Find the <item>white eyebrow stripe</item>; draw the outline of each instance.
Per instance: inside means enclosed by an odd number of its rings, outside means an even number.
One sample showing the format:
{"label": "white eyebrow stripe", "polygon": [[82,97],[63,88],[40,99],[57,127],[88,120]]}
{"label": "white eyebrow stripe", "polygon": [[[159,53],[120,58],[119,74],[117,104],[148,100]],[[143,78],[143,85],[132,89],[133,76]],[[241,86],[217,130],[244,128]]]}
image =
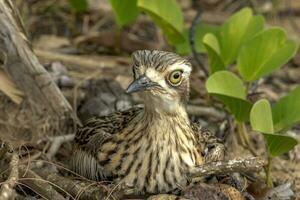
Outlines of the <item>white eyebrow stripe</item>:
{"label": "white eyebrow stripe", "polygon": [[151,80],[155,82],[161,81],[160,80],[164,77],[162,77],[161,73],[160,73],[153,68],[148,68],[145,73],[146,76]]}
{"label": "white eyebrow stripe", "polygon": [[164,88],[167,88],[167,84],[166,82],[163,74],[157,71],[153,68],[148,68],[145,73],[146,76],[151,80],[157,83]]}
{"label": "white eyebrow stripe", "polygon": [[183,63],[176,63],[172,65],[168,68],[168,71],[181,70],[183,70],[184,73],[186,73],[190,74],[192,69],[191,68],[190,66]]}

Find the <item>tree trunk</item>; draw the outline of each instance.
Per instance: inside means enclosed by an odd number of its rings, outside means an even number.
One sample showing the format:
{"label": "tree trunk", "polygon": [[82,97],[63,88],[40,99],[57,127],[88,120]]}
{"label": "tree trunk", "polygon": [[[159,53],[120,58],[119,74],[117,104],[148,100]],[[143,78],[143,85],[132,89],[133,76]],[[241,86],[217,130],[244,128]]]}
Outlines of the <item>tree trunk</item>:
{"label": "tree trunk", "polygon": [[0,49],[1,57],[4,58],[4,69],[11,78],[22,91],[25,95],[25,97],[35,109],[41,114],[50,116],[60,121],[64,121],[72,117],[74,120],[74,114],[70,105],[52,79],[50,75],[39,62],[32,50],[31,46],[27,39],[26,34],[17,9],[11,0],[0,0]]}

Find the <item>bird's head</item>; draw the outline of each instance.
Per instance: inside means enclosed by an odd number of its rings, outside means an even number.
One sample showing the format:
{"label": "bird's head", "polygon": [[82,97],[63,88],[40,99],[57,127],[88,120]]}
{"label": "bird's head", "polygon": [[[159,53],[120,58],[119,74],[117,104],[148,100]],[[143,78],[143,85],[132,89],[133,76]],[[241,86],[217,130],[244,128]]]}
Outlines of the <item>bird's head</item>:
{"label": "bird's head", "polygon": [[140,50],[133,53],[132,57],[133,59],[133,68],[134,80],[127,89],[127,93],[140,92],[146,106],[153,106],[157,109],[162,109],[168,112],[172,112],[183,105],[189,99],[189,77],[192,69],[191,65],[188,61],[173,53],[155,50]]}

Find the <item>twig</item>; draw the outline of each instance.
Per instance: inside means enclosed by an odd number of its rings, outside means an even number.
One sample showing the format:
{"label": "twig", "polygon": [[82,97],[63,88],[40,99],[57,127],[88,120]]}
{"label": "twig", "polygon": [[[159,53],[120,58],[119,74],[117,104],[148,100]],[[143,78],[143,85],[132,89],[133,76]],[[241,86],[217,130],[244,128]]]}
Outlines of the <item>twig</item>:
{"label": "twig", "polygon": [[19,175],[18,166],[19,159],[18,155],[14,152],[12,154],[9,169],[10,167],[10,172],[9,176],[6,181],[2,184],[0,191],[0,198],[1,200],[5,200],[12,199],[14,195],[14,188],[18,180]]}
{"label": "twig", "polygon": [[251,95],[258,93],[256,92],[259,86],[262,85],[262,84],[265,80],[262,78],[258,80],[253,82],[252,84],[248,85],[248,96],[253,96]]}
{"label": "twig", "polygon": [[194,178],[202,177],[211,175],[224,174],[236,172],[243,173],[253,171],[259,171],[264,168],[262,167],[265,165],[265,161],[263,159],[256,157],[251,157],[253,158],[241,159],[237,159],[226,161],[220,161],[207,163],[203,165],[195,167],[190,174],[191,177]]}
{"label": "twig", "polygon": [[218,110],[213,107],[207,107],[201,106],[189,105],[188,104],[187,109],[188,114],[196,116],[207,116],[211,117],[215,119],[224,119],[226,115],[224,112]]}
{"label": "twig", "polygon": [[255,12],[257,12],[258,2],[255,0],[249,0],[250,5],[251,5]]}
{"label": "twig", "polygon": [[87,69],[95,70],[99,70],[103,69],[112,68],[116,67],[116,65],[121,64],[130,63],[130,59],[126,57],[114,56],[98,56],[91,59],[91,57],[74,55],[68,55],[39,49],[35,49],[34,51],[38,57],[39,57],[44,60],[53,61],[59,61],[66,64],[84,67]]}
{"label": "twig", "polygon": [[21,176],[19,182],[20,182],[31,188],[34,191],[41,196],[47,199],[64,200],[66,199],[54,189],[53,186],[44,180],[34,172],[31,170],[26,168],[26,166],[20,166],[19,169],[21,174],[24,174],[22,178]]}
{"label": "twig", "polygon": [[2,159],[6,154],[8,152],[12,153],[13,151],[11,144],[7,143],[9,142],[3,141],[0,137],[0,159]]}
{"label": "twig", "polygon": [[108,187],[104,185],[101,185],[97,183],[93,184],[82,181],[71,180],[71,179],[60,176],[57,174],[53,173],[49,174],[46,170],[36,170],[36,173],[39,175],[44,179],[58,186],[69,193],[74,197],[80,197],[77,199],[87,199],[91,200],[106,199],[110,194],[111,196],[107,199],[121,199],[122,195],[120,192],[115,192],[115,193],[111,195]]}
{"label": "twig", "polygon": [[189,41],[193,56],[196,61],[198,65],[201,69],[205,75],[205,77],[208,77],[208,72],[198,55],[195,45],[195,37],[196,27],[200,20],[200,18],[202,13],[203,12],[199,9],[194,19],[193,18],[192,24],[189,30]]}
{"label": "twig", "polygon": [[50,147],[46,155],[49,159],[53,157],[57,152],[62,144],[66,142],[72,141],[74,139],[75,135],[74,134],[70,134],[68,135],[64,135],[52,137],[50,139],[51,143],[52,142]]}

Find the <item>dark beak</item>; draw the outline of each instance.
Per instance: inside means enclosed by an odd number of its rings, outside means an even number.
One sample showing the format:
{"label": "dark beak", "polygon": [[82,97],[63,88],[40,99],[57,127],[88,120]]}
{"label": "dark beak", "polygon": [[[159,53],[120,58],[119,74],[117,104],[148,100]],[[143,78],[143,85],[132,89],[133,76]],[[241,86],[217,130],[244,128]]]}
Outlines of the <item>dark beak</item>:
{"label": "dark beak", "polygon": [[126,91],[126,93],[131,93],[141,91],[152,88],[152,87],[157,86],[158,86],[158,84],[154,82],[152,82],[149,78],[144,75],[140,77],[132,82],[128,87]]}

